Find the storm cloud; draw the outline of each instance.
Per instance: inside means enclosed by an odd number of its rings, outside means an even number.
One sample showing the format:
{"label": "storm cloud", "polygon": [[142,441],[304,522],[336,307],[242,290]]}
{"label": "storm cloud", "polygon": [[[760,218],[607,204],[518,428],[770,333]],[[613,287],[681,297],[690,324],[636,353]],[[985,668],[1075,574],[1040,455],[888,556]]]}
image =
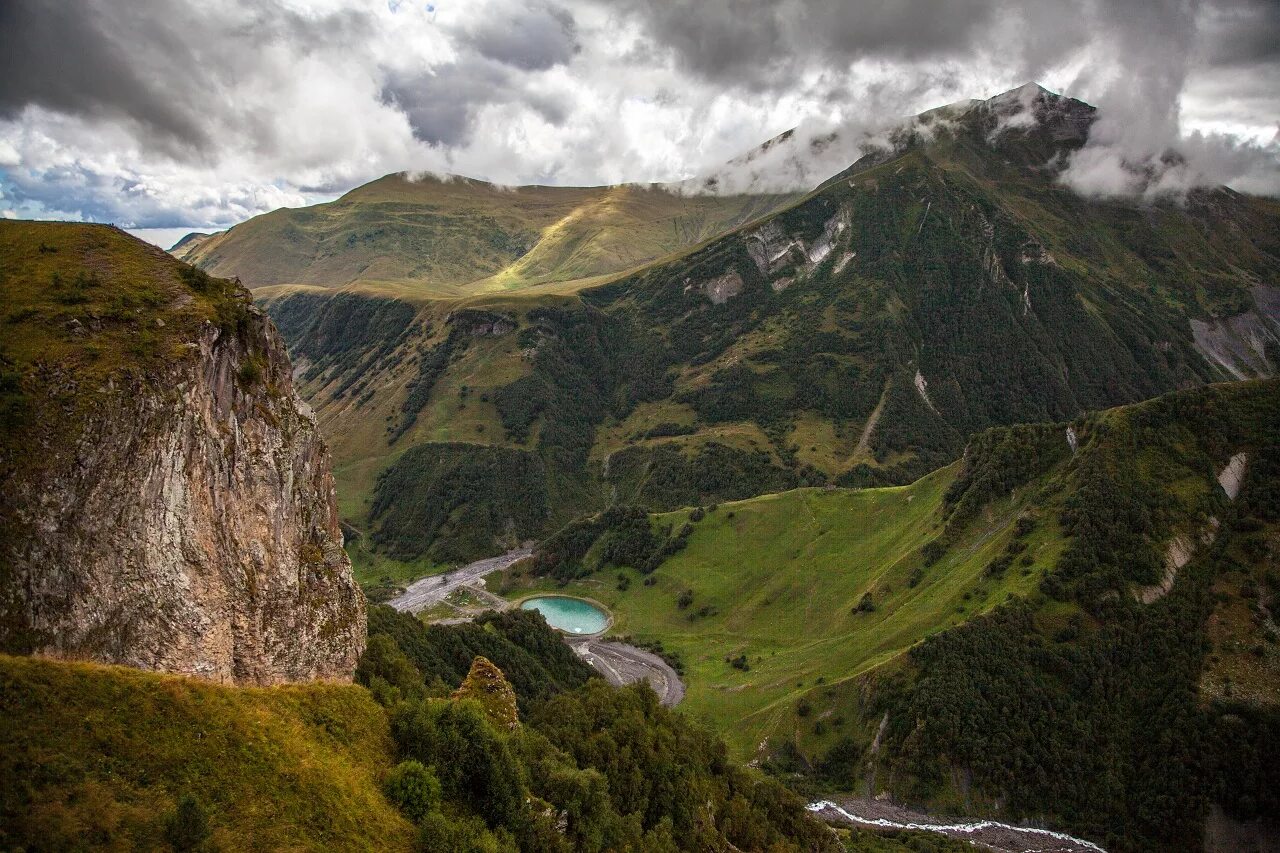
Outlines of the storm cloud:
{"label": "storm cloud", "polygon": [[[0,215],[99,219],[137,227],[222,227],[277,206],[315,203],[392,170],[452,172],[508,183],[592,184],[625,181],[680,181],[705,176],[790,127],[801,128],[788,142],[738,171],[776,187],[810,184],[846,165],[865,141],[903,117],[958,99],[991,96],[1031,79],[1101,107],[1095,134],[1069,167],[1066,180],[1080,192],[1147,194],[1224,181],[1245,191],[1279,194],[1280,8],[1267,0],[1087,0],[1079,4],[993,0],[846,2],[842,0],[436,0],[431,9],[416,0],[136,0],[10,0],[0,5]],[[810,145],[843,127],[838,144]]]}

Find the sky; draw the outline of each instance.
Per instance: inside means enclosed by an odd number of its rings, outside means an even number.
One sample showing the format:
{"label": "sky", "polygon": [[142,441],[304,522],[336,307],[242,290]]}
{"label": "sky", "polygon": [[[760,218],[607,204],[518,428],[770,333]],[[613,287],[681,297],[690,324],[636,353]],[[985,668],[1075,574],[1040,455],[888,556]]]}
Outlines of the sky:
{"label": "sky", "polygon": [[[1275,0],[1032,0],[895,0],[434,0],[1,0],[0,5],[0,217],[111,221],[166,246],[190,230],[217,230],[269,210],[324,201],[391,171],[454,173],[500,182],[574,185],[680,180],[702,175],[790,127],[870,130],[926,109],[966,98],[986,98],[1031,80],[1100,107],[1100,119],[1063,178],[1082,194],[1142,194],[1224,183],[1243,191],[1280,196],[1280,3]],[[1134,183],[1135,164],[1156,163],[1170,149],[1183,155],[1156,182]]]}

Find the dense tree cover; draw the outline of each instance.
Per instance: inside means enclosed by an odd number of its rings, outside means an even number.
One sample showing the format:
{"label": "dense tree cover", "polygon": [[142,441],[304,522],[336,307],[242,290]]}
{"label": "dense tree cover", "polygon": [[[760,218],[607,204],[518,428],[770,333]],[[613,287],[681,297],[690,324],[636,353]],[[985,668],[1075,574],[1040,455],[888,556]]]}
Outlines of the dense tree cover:
{"label": "dense tree cover", "polygon": [[392,364],[398,357],[394,354],[413,330],[414,308],[399,300],[342,293],[324,297],[303,293],[293,293],[268,304],[269,313],[289,346],[291,356],[296,362],[309,365],[302,376],[307,382],[327,374],[337,382],[331,393],[340,398],[354,388],[357,393],[362,389],[362,380],[377,369]]}
{"label": "dense tree cover", "polygon": [[1280,383],[1273,381],[1214,386],[1166,395],[1148,402],[1088,417],[1080,431],[1082,448],[1068,474],[1069,489],[1060,519],[1070,542],[1057,567],[1044,584],[1045,591],[1060,598],[1070,592],[1085,606],[1098,611],[1116,593],[1126,593],[1130,583],[1151,584],[1162,575],[1163,552],[1157,545],[1166,541],[1178,521],[1189,520],[1197,524],[1227,511],[1225,497],[1216,486],[1194,496],[1185,495],[1175,485],[1189,475],[1210,483],[1234,451],[1268,448],[1280,443]]}
{"label": "dense tree cover", "polygon": [[979,509],[998,497],[1006,495],[1047,471],[1071,452],[1065,425],[1033,424],[991,429],[973,436],[966,447],[964,465],[960,474],[947,489],[945,500],[950,511],[949,526],[957,526],[970,520]]}
{"label": "dense tree cover", "polygon": [[638,401],[662,398],[671,392],[670,378],[666,375],[667,358],[654,339],[639,335],[630,323],[584,305],[573,308],[545,307],[528,312],[521,339],[535,350],[532,372],[497,391],[494,399],[509,437],[523,441],[536,418],[543,418],[538,447],[550,467],[567,474],[581,476],[599,424],[607,414],[624,418]]}
{"label": "dense tree cover", "polygon": [[[375,607],[371,612],[371,640],[358,676],[389,709],[400,762],[384,784],[389,796],[419,827],[419,849],[479,851],[637,851],[716,850],[822,851],[839,849],[831,833],[805,813],[802,802],[775,782],[729,764],[721,741],[661,705],[647,683],[617,690],[594,678],[584,684],[568,659],[584,667],[535,612],[494,614],[476,625],[425,628],[412,617]],[[522,708],[523,724],[471,697],[495,692],[495,685],[468,687],[481,670],[500,680],[503,674],[479,658],[450,700],[426,682],[448,672],[450,684],[457,673],[457,649],[482,644],[480,634],[497,638],[486,647],[521,664],[543,668],[547,679],[527,680],[528,671],[511,685]],[[401,681],[391,686],[383,673]]]}
{"label": "dense tree cover", "polygon": [[408,393],[402,404],[399,421],[388,427],[388,442],[393,443],[416,423],[417,416],[428,401],[437,380],[447,367],[452,359],[468,346],[469,334],[458,326],[454,325],[443,340],[429,347],[421,347],[416,354],[418,373],[408,384]]}
{"label": "dense tree cover", "polygon": [[509,448],[455,443],[423,444],[408,450],[377,478],[369,514],[373,527],[372,540],[390,555],[410,559],[425,555],[440,562],[465,561],[488,556],[541,533],[550,514],[545,466],[536,454]]}
{"label": "dense tree cover", "polygon": [[[385,605],[372,605],[368,612],[370,649],[362,659],[356,680],[372,688],[375,676],[405,692],[415,677],[419,684],[432,684],[451,690],[461,685],[476,657],[485,657],[500,668],[514,689],[521,707],[584,684],[595,672],[569,648],[536,611],[516,610],[486,613],[474,622],[455,626],[427,626],[411,614],[401,613]],[[385,643],[394,643],[394,651]]]}
{"label": "dense tree cover", "polygon": [[[1218,701],[1206,706],[1196,692],[1207,649],[1205,623],[1213,608],[1212,579],[1237,567],[1233,541],[1275,508],[1273,470],[1280,441],[1280,381],[1208,387],[1093,416],[1081,423],[1079,454],[1053,465],[1062,452],[1044,444],[1059,428],[995,430],[971,444],[966,469],[949,498],[959,513],[1026,483],[1047,467],[1060,484],[1067,548],[1044,584],[1046,592],[1078,600],[1087,611],[1070,618],[1050,617],[1033,602],[1013,602],[982,618],[931,638],[912,651],[910,674],[883,685],[876,708],[891,714],[884,745],[910,796],[927,799],[949,785],[954,768],[971,775],[975,788],[1001,800],[1012,815],[1044,815],[1115,850],[1198,848],[1207,804],[1214,800],[1241,818],[1275,812],[1279,713]],[[1161,547],[1175,523],[1206,524],[1211,511],[1221,523],[1216,541],[1181,570],[1171,592],[1151,604],[1139,604],[1130,590],[1161,570]],[[1228,503],[1213,480],[1218,466],[1243,449],[1257,460],[1238,503]],[[1207,485],[1202,493],[1186,490],[1188,475]],[[1032,528],[1030,520],[1017,531],[1024,537]]]}
{"label": "dense tree cover", "polygon": [[[601,513],[573,521],[541,543],[534,556],[533,570],[536,574],[552,576],[561,581],[568,581],[604,567],[610,566],[635,568],[647,574],[652,572],[666,559],[681,550],[692,530],[687,524],[678,530],[654,530],[647,510],[641,507],[616,505]],[[589,564],[586,559],[590,551],[595,553],[595,560]]]}
{"label": "dense tree cover", "polygon": [[736,500],[799,487],[825,484],[827,478],[815,469],[806,466],[788,467],[776,462],[764,451],[748,452],[716,442],[709,442],[687,454],[680,446],[669,444],[629,447],[611,455],[606,481],[616,487],[621,498],[654,511],[664,511],[682,507]]}
{"label": "dense tree cover", "polygon": [[893,467],[885,466],[885,480],[895,483],[909,482],[952,461],[963,446],[963,439],[939,414],[914,386],[912,377],[901,372],[891,380],[885,392],[884,407],[872,433],[870,443],[877,461],[883,465],[893,456],[907,454],[908,460]]}

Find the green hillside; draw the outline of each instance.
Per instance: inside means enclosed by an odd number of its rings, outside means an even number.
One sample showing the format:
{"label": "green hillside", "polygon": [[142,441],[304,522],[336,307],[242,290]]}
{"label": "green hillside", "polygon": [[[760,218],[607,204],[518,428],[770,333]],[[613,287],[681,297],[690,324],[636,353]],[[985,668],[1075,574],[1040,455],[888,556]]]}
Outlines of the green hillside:
{"label": "green hillside", "polygon": [[[454,518],[482,519],[493,535],[459,543],[448,524],[410,543],[384,531],[380,547],[406,561],[481,557],[510,545],[522,523],[492,495],[524,492],[532,470],[546,487],[544,532],[615,501],[663,510],[827,483],[849,486],[904,484],[957,458],[970,434],[994,425],[1058,420],[1225,378],[1271,374],[1280,360],[1280,292],[1268,283],[1280,276],[1280,206],[1220,189],[1155,203],[1085,200],[1062,187],[1042,164],[1082,143],[1093,108],[1046,92],[1036,102],[1040,124],[996,134],[1002,101],[978,103],[930,139],[906,135],[894,154],[867,158],[798,203],[701,245],[574,294],[524,290],[415,304],[367,291],[276,288],[261,296],[286,337],[334,453],[345,518],[372,534],[394,519],[371,515],[422,462],[403,454],[411,447],[449,443],[467,471],[485,470],[486,447],[497,445],[523,454],[495,480],[449,493]],[[438,486],[426,481],[412,501],[435,502]]]}
{"label": "green hillside", "polygon": [[[547,541],[531,566],[516,568],[504,587],[511,594],[556,587],[604,601],[616,616],[612,632],[657,644],[681,663],[688,685],[684,710],[724,733],[734,754],[806,784],[875,794],[883,791],[946,811],[1046,820],[1117,850],[1189,849],[1199,842],[1210,803],[1244,824],[1274,812],[1280,737],[1280,631],[1272,614],[1280,593],[1280,380],[1215,385],[1085,416],[1068,424],[998,427],[973,438],[962,461],[906,487],[857,491],[805,489],[707,508],[656,515],[641,529],[614,511],[603,527],[574,526]],[[1185,564],[1170,563],[1174,540],[1190,543]],[[1234,458],[1242,478],[1219,485]]]}
{"label": "green hillside", "polygon": [[[480,625],[428,629],[411,618],[376,611],[369,646],[356,675],[363,686],[317,684],[266,689],[237,688],[123,668],[0,656],[0,838],[5,849],[238,850],[455,850],[469,853],[716,850],[825,851],[838,849],[834,835],[805,813],[802,801],[773,781],[728,763],[715,736],[662,707],[648,688],[612,689],[596,679],[536,614],[507,614]],[[479,649],[505,661],[514,675],[508,679]],[[888,839],[882,849],[910,849]]]}
{"label": "green hillside", "polygon": [[[688,688],[682,709],[722,732],[737,760],[768,758],[772,749],[794,737],[797,705],[820,683],[830,689],[890,661],[922,639],[1003,602],[1008,595],[1031,593],[1060,546],[1048,536],[1032,537],[1034,563],[994,579],[984,575],[984,567],[1001,554],[1012,536],[1021,503],[1002,504],[970,529],[945,558],[926,568],[920,549],[941,532],[943,497],[956,475],[956,465],[904,487],[857,490],[802,489],[719,505],[693,524],[686,546],[646,578],[628,568],[626,590],[618,589],[618,571],[602,571],[563,587],[566,592],[588,595],[610,606],[615,618],[613,632],[657,640],[683,662]],[[654,516],[656,528],[680,527],[691,519],[689,510]],[[589,567],[599,558],[597,548],[585,558]],[[526,585],[512,584],[508,591],[526,594]],[[874,608],[858,609],[866,595]]]}
{"label": "green hillside", "polygon": [[502,187],[479,180],[396,173],[357,188],[331,203],[273,211],[217,234],[174,247],[181,258],[219,276],[237,277],[249,288],[284,285],[357,286],[414,300],[508,290],[539,284],[573,282],[619,272],[713,237],[779,207],[796,196],[689,196],[658,186],[555,187],[543,186]]}

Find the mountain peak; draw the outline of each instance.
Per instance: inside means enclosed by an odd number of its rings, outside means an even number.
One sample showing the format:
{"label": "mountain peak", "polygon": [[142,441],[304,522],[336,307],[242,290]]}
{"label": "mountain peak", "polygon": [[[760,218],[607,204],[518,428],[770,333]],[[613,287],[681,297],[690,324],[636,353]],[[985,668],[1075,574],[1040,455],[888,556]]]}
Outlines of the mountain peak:
{"label": "mountain peak", "polygon": [[1035,82],[1031,81],[978,103],[974,111],[990,125],[986,129],[990,139],[1013,129],[1027,133],[1039,129],[1046,130],[1053,142],[1070,142],[1083,143],[1094,118],[1095,108],[1081,101],[1052,91]]}

